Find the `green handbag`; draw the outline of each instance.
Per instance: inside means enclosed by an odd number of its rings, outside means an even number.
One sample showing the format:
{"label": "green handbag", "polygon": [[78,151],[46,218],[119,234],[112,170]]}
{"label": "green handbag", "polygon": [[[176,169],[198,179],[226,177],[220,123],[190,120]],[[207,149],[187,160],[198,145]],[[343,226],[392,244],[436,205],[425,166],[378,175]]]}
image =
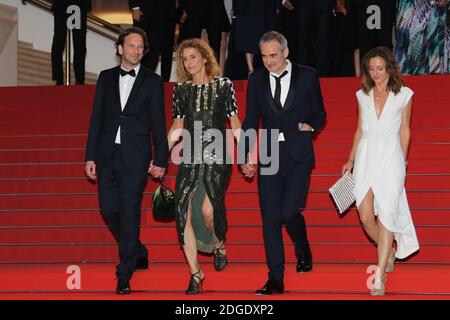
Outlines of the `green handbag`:
{"label": "green handbag", "polygon": [[155,220],[160,220],[164,221],[173,220],[175,217],[175,205],[174,192],[164,184],[161,178],[160,183],[154,194],[152,202],[152,206],[153,216]]}

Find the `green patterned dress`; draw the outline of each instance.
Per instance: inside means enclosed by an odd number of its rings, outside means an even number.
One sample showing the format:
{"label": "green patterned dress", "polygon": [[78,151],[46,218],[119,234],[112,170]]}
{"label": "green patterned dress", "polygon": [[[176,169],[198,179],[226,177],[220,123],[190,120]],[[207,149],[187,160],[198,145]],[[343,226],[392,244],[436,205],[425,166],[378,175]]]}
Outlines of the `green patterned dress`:
{"label": "green patterned dress", "polygon": [[[201,85],[197,85],[190,82],[177,84],[174,88],[173,99],[173,119],[184,118],[183,149],[183,154],[176,180],[175,197],[175,206],[178,237],[180,244],[184,245],[184,231],[186,224],[189,202],[192,198],[192,223],[197,242],[197,250],[204,252],[213,252],[215,242],[225,240],[227,224],[224,200],[224,196],[231,172],[231,165],[228,160],[226,127],[227,119],[238,113],[232,82],[226,78],[216,77],[211,82]],[[205,225],[201,209],[206,194],[214,209],[214,230],[208,231]],[[210,148],[214,145],[220,148]],[[222,140],[217,136],[221,134]]]}

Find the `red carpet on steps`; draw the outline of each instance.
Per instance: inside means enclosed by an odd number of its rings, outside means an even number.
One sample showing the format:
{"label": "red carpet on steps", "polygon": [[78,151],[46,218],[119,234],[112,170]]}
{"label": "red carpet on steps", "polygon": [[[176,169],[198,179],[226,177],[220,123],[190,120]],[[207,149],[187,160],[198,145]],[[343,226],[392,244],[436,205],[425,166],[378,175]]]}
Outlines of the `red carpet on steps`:
{"label": "red carpet on steps", "polygon": [[[0,299],[124,299],[115,295],[114,265],[118,258],[117,246],[100,215],[96,185],[85,178],[83,168],[85,143],[95,86],[37,87],[0,88]],[[371,299],[366,284],[368,276],[367,267],[376,263],[376,249],[363,232],[354,207],[341,217],[337,212],[327,190],[338,177],[342,165],[349,153],[356,123],[355,93],[360,85],[356,78],[321,79],[323,96],[328,116],[327,124],[315,140],[316,162],[304,213],[315,262],[313,273],[296,274],[292,240],[284,231],[286,259],[286,295],[259,299]],[[450,299],[450,93],[450,76],[405,77],[405,83],[415,91],[412,121],[412,134],[406,185],[409,201],[421,248],[419,252],[405,260],[396,262],[395,272],[388,275],[387,295],[380,299]],[[202,255],[200,259],[207,274],[204,294],[199,297],[188,297],[182,293],[187,285],[188,275],[183,253],[177,243],[174,223],[157,222],[152,219],[150,201],[157,184],[150,179],[144,195],[141,240],[150,249],[150,270],[137,272],[132,280],[133,294],[125,299],[256,299],[252,292],[266,281],[267,269],[264,262],[264,251],[256,181],[245,181],[234,164],[232,178],[227,190],[226,202],[229,225],[227,248],[230,263],[225,271],[218,273],[213,270],[211,256]],[[81,290],[68,290],[66,283],[69,275],[66,271],[71,264],[81,267]],[[240,118],[244,118],[246,81],[234,82]],[[171,101],[173,84],[167,84],[165,90],[167,125],[171,125]],[[174,187],[177,167],[170,163],[167,179],[168,186]]]}

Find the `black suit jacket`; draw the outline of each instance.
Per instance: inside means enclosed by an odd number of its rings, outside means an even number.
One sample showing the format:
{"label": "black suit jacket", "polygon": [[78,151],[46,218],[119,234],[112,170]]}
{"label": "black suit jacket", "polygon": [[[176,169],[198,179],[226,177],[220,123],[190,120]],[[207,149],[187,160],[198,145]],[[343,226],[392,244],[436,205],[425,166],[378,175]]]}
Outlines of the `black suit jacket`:
{"label": "black suit jacket", "polygon": [[119,89],[119,66],[114,68],[102,71],[98,78],[86,149],[86,161],[91,160],[101,167],[108,167],[111,162],[116,136],[119,125],[121,129],[121,144],[126,166],[133,170],[147,170],[152,159],[152,151],[151,136],[155,146],[155,154],[154,165],[161,167],[167,167],[168,150],[164,110],[163,85],[161,78],[141,65],[123,112],[121,108]]}
{"label": "black suit jacket", "polygon": [[[252,128],[258,130],[260,118],[262,120],[262,129],[277,129],[283,132],[288,149],[286,148],[294,160],[309,163],[315,162],[312,140],[312,132],[299,131],[298,123],[307,123],[317,131],[323,124],[326,118],[326,114],[323,103],[318,74],[316,70],[309,67],[292,64],[292,72],[289,92],[281,112],[277,107],[271,93],[269,78],[271,74],[265,69],[260,70],[253,73],[248,81],[246,114],[242,128],[245,130]],[[266,141],[260,140],[267,146],[269,155],[271,154],[270,135],[270,131]],[[246,154],[247,154],[250,146],[245,146]],[[244,139],[241,139],[240,143],[245,143]]]}
{"label": "black suit jacket", "polygon": [[66,10],[65,8],[70,5],[79,5],[81,10],[88,12],[92,10],[92,1],[90,0],[53,0],[51,9],[55,12],[62,10]]}

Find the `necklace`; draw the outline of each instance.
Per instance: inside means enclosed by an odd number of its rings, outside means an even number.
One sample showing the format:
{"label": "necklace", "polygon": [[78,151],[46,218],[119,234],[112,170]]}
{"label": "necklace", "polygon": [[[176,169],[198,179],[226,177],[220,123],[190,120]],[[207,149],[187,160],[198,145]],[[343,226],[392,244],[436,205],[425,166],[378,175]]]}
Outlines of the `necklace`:
{"label": "necklace", "polygon": [[375,99],[376,100],[378,100],[387,93],[387,92],[383,90],[384,91],[382,91],[379,93],[378,93],[374,91]]}

